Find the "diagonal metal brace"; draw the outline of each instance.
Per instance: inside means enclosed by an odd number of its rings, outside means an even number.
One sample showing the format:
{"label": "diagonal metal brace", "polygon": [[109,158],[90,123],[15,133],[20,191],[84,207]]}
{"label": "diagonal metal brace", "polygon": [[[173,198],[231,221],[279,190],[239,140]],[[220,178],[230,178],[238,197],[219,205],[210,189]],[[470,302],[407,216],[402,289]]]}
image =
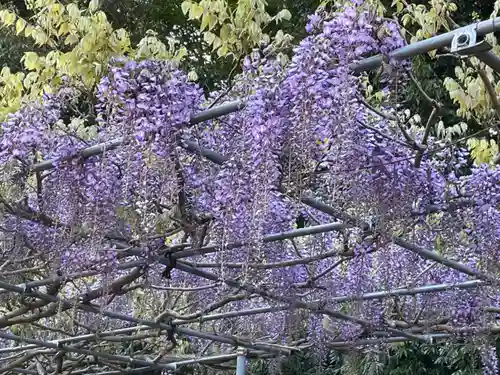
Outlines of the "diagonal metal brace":
{"label": "diagonal metal brace", "polygon": [[464,48],[462,48],[454,53],[458,54],[462,56],[473,55],[483,54],[482,53],[490,51],[492,47],[489,43],[484,40],[472,46]]}

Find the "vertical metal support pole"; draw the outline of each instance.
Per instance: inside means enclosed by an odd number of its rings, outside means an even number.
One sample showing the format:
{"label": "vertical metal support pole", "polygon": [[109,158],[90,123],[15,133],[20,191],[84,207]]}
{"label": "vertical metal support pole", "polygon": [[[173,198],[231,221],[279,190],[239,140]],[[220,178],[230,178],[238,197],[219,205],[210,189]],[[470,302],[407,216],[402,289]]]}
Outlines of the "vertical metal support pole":
{"label": "vertical metal support pole", "polygon": [[246,350],[242,348],[238,348],[237,353],[236,375],[245,375],[246,369]]}

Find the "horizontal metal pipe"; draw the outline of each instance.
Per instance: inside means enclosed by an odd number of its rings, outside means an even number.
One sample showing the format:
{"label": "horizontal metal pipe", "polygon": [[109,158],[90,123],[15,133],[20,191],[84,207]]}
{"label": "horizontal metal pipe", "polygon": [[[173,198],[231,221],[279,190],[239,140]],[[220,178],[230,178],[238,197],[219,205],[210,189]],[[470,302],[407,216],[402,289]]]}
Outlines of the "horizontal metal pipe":
{"label": "horizontal metal pipe", "polygon": [[66,346],[34,339],[15,335],[0,331],[0,337],[9,340],[20,342],[24,342],[42,347],[68,352],[92,356],[99,357],[111,360],[119,361],[119,362],[136,364],[146,366],[152,366],[158,368],[175,370],[176,367],[169,364],[156,363],[151,361],[147,361],[136,359],[130,357],[118,355],[114,355],[103,352],[97,352],[89,350],[68,346]]}
{"label": "horizontal metal pipe", "polygon": [[88,147],[83,149],[75,155],[72,155],[64,158],[54,159],[47,160],[33,165],[31,168],[31,172],[39,172],[51,169],[55,167],[57,163],[68,161],[79,157],[86,158],[92,157],[117,148],[125,143],[125,138],[121,137],[107,142]]}
{"label": "horizontal metal pipe", "polygon": [[338,303],[351,301],[366,300],[380,299],[395,296],[413,295],[446,291],[454,289],[464,289],[475,288],[486,285],[486,283],[480,280],[473,280],[454,284],[435,284],[412,288],[403,288],[392,290],[372,292],[363,294],[359,296],[351,295],[353,296],[347,296],[335,297],[331,299],[332,302],[336,302]]}
{"label": "horizontal metal pipe", "polygon": [[[88,372],[92,370],[87,367],[87,368],[80,369],[71,371],[71,375],[90,375],[88,374],[95,375],[125,375],[138,374],[142,375],[147,372],[151,372],[151,366],[145,366],[140,368],[132,369],[128,369],[125,371],[120,371],[116,370],[97,372]],[[19,368],[13,368],[12,372],[21,374],[34,375],[40,375],[39,371]],[[94,371],[99,371],[99,369],[94,369]]]}
{"label": "horizontal metal pipe", "polygon": [[309,264],[313,262],[335,257],[340,255],[339,251],[332,251],[308,257],[300,258],[286,261],[267,263],[204,263],[196,262],[184,261],[184,263],[199,268],[220,268],[223,266],[228,269],[242,269],[247,267],[253,269],[274,269],[292,267],[299,265]]}
{"label": "horizontal metal pipe", "polygon": [[[0,281],[0,287],[13,292],[22,293],[28,296],[32,296],[52,303],[59,303],[64,307],[75,308],[92,313],[99,314],[114,319],[122,320],[128,322],[165,330],[170,330],[171,326],[167,324],[154,322],[144,319],[134,317],[106,310],[102,310],[97,306],[90,304],[76,303],[57,297],[33,291],[27,293],[23,288],[7,283]],[[176,332],[190,336],[214,341],[232,345],[237,345],[237,339],[227,336],[217,335],[206,332],[193,330],[188,328],[177,327]],[[251,349],[261,350],[273,352],[283,352],[283,350],[249,343],[244,345]],[[287,350],[285,354],[289,354]]]}
{"label": "horizontal metal pipe", "polygon": [[105,371],[94,373],[91,375],[122,375],[127,374],[125,375],[137,374],[142,375],[146,373],[150,373],[151,371],[151,367],[142,367],[140,368],[132,369],[124,371],[115,370]]}
{"label": "horizontal metal pipe", "polygon": [[[481,335],[496,334],[500,331],[500,327],[496,326],[491,326],[489,327],[464,327],[453,330],[453,333],[440,333],[428,334],[429,341],[434,342],[438,340],[448,339],[458,334],[467,335]],[[359,340],[355,341],[344,341],[332,342],[326,345],[333,349],[346,347],[363,346],[386,343],[404,342],[409,341],[408,338],[402,337],[387,337],[387,338]]]}
{"label": "horizontal metal pipe", "polygon": [[[27,290],[42,286],[50,285],[56,282],[66,282],[74,280],[80,278],[98,275],[103,271],[97,271],[91,270],[89,271],[84,271],[56,277],[51,277],[40,280],[30,281],[26,283],[22,284],[17,284],[16,287],[23,288]],[[147,259],[142,259],[140,260],[120,263],[115,267],[120,270],[125,270],[141,266],[147,264]],[[0,295],[7,293],[10,291],[0,288]],[[137,254],[141,253],[139,251]]]}
{"label": "horizontal metal pipe", "polygon": [[[98,155],[117,148],[126,142],[126,137],[120,137],[107,142],[99,144],[83,149],[75,155],[69,156],[64,158],[47,160],[33,165],[31,168],[31,172],[39,172],[54,168],[57,163],[71,160],[75,158],[87,158]],[[189,125],[194,125],[201,122],[216,118],[241,110],[245,105],[245,103],[241,101],[236,101],[232,102],[226,103],[214,108],[204,111],[202,111],[192,116]],[[196,144],[191,144],[191,147],[196,147]]]}
{"label": "horizontal metal pipe", "polygon": [[178,367],[189,365],[197,364],[210,363],[210,362],[215,363],[220,363],[232,360],[236,358],[237,357],[237,353],[231,353],[229,354],[223,354],[215,356],[210,357],[196,358],[186,360],[177,362],[174,364]]}
{"label": "horizontal metal pipe", "polygon": [[[347,341],[328,343],[327,346],[332,349],[337,349],[347,347],[361,346],[365,346],[377,344],[402,342],[411,341],[405,337],[387,337],[389,338],[373,339],[369,339],[353,341]],[[446,334],[433,334],[427,335],[430,339],[434,341],[448,339],[453,335],[445,333]]]}
{"label": "horizontal metal pipe", "polygon": [[[10,371],[6,373],[10,373],[19,374],[36,375],[40,375],[39,371],[20,368],[14,368]],[[89,373],[89,368],[82,368],[84,369],[74,370],[76,371],[71,371],[71,375],[88,375]],[[119,375],[123,375],[125,373],[121,372],[115,372],[115,374]],[[144,369],[151,369],[151,367],[142,367],[142,368],[144,372]],[[127,375],[131,374],[131,372],[127,370]],[[96,373],[92,373],[92,375],[99,375]]]}
{"label": "horizontal metal pipe", "polygon": [[236,112],[244,108],[245,103],[241,101],[232,101],[234,102],[229,102],[221,105],[198,113],[192,116],[189,124],[194,125],[202,122],[220,117],[231,113]]}
{"label": "horizontal metal pipe", "polygon": [[[305,236],[334,231],[340,231],[350,226],[342,223],[331,223],[303,228],[285,232],[268,235],[263,237],[261,241],[264,243],[279,241]],[[232,249],[244,246],[248,244],[244,242],[234,242],[224,246],[216,245],[207,246],[197,249],[191,249],[180,251],[173,253],[173,257],[177,259],[189,257],[197,255],[202,255],[212,253],[217,251],[222,247],[226,250]]]}
{"label": "horizontal metal pipe", "polygon": [[[475,27],[477,35],[481,37],[490,33],[500,30],[500,17],[483,21],[470,25],[445,33],[414,43],[404,46],[393,51],[388,54],[388,59],[399,60],[403,60],[422,54],[426,53],[445,47],[450,46],[454,36],[459,33],[469,30],[471,26]],[[357,73],[374,69],[380,66],[383,61],[383,55],[376,55],[378,56],[369,57],[351,65],[350,68]]]}
{"label": "horizontal metal pipe", "polygon": [[[48,343],[53,344],[65,344],[74,343],[86,340],[104,339],[108,336],[122,335],[145,330],[150,330],[154,328],[147,326],[134,326],[136,327],[131,327],[114,330],[110,331],[106,331],[94,334],[87,334],[78,336],[74,336],[60,339],[47,341]],[[9,353],[27,350],[34,349],[38,347],[38,345],[33,344],[27,345],[14,347],[10,348],[0,348],[0,354],[5,353]],[[171,360],[178,360],[178,357],[172,357]],[[164,359],[170,357],[166,356]]]}
{"label": "horizontal metal pipe", "polygon": [[431,250],[429,250],[408,242],[400,237],[393,237],[393,243],[422,257],[422,258],[431,260],[468,275],[473,276],[479,279],[490,281],[495,281],[495,277],[488,275],[478,271],[474,270],[467,266],[459,262],[443,257],[436,252]]}
{"label": "horizontal metal pipe", "polygon": [[[354,301],[380,299],[397,296],[413,295],[438,292],[455,289],[463,289],[476,288],[487,284],[480,280],[474,280],[453,284],[434,284],[411,288],[401,288],[393,290],[380,291],[362,294],[357,296],[355,295],[334,297],[323,302],[332,303],[340,303]],[[186,320],[178,319],[172,322],[176,325],[186,324],[194,322],[207,321],[261,314],[282,311],[291,309],[291,305],[279,305],[279,306],[259,308],[221,313],[207,315],[199,318]],[[318,303],[322,302],[321,300],[316,300],[311,303]],[[489,309],[493,312],[494,309]]]}

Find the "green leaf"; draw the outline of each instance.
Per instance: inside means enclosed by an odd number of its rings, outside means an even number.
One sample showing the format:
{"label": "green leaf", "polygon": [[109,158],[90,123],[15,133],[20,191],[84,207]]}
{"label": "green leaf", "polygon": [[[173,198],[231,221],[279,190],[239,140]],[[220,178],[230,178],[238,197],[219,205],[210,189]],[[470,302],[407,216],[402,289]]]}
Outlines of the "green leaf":
{"label": "green leaf", "polygon": [[12,12],[5,10],[0,13],[0,19],[4,24],[5,26],[9,26],[13,24],[16,20],[16,14]]}
{"label": "green leaf", "polygon": [[286,9],[282,9],[276,16],[276,22],[279,22],[284,19],[285,20],[290,20],[292,16],[290,12]]}
{"label": "green leaf", "polygon": [[77,36],[72,34],[68,35],[64,42],[65,45],[69,45],[76,44],[78,41],[79,40]]}
{"label": "green leaf", "polygon": [[25,37],[30,37],[32,33],[34,30],[33,26],[32,26],[28,24],[28,26],[27,24],[24,30],[24,33]]}
{"label": "green leaf", "polygon": [[223,57],[227,55],[229,51],[229,50],[226,44],[224,44],[219,48],[217,52],[219,57]]}
{"label": "green leaf", "polygon": [[69,31],[69,24],[67,22],[63,22],[59,27],[58,34],[59,32],[59,36],[62,36],[68,33]]}
{"label": "green leaf", "polygon": [[284,38],[284,34],[282,30],[278,30],[276,34],[274,40],[275,38],[275,42],[279,45],[282,42]]}
{"label": "green leaf", "polygon": [[47,65],[56,65],[56,63],[59,57],[60,52],[56,50],[52,50],[54,51],[50,51],[45,57],[45,61]]}
{"label": "green leaf", "polygon": [[198,19],[202,16],[203,12],[203,7],[195,3],[194,2],[191,6],[190,11],[190,19]]}
{"label": "green leaf", "polygon": [[218,37],[216,37],[213,42],[213,50],[214,50],[218,48],[222,45],[222,40]]}
{"label": "green leaf", "polygon": [[26,21],[25,21],[21,18],[19,18],[16,22],[15,29],[16,27],[16,35],[19,35],[24,29],[26,25]]}
{"label": "green leaf", "polygon": [[403,26],[406,26],[411,22],[412,18],[411,20],[411,15],[407,13],[402,16],[401,21]]}
{"label": "green leaf", "polygon": [[187,53],[187,49],[185,47],[181,47],[176,53],[176,54],[175,58],[180,61],[181,60],[185,57]]}
{"label": "green leaf", "polygon": [[226,41],[229,39],[230,35],[230,30],[228,25],[226,24],[225,24],[221,27],[220,32],[220,38],[222,41]]}
{"label": "green leaf", "polygon": [[259,26],[256,22],[252,21],[251,20],[248,26],[248,33],[255,42],[258,42],[260,38],[261,30]]}
{"label": "green leaf", "polygon": [[23,82],[24,87],[28,89],[32,87],[35,82],[37,81],[38,77],[38,73],[31,71],[33,72],[28,73],[24,79]]}
{"label": "green leaf", "polygon": [[213,33],[208,31],[204,33],[204,40],[207,44],[212,45],[216,37],[217,36]]}
{"label": "green leaf", "polygon": [[99,7],[99,0],[91,0],[89,4],[88,8],[91,13],[93,13],[97,11]]}
{"label": "green leaf", "polygon": [[207,14],[203,14],[202,21],[200,27],[200,31],[203,31],[208,27],[209,23],[209,17],[211,17]]}
{"label": "green leaf", "polygon": [[270,38],[268,34],[262,34],[261,37],[261,39],[265,44],[266,45],[270,44]]}
{"label": "green leaf", "polygon": [[22,58],[24,65],[27,70],[35,70],[40,67],[39,66],[39,62],[38,55],[34,52],[26,52]]}
{"label": "green leaf", "polygon": [[191,70],[188,74],[188,80],[192,81],[196,81],[198,80],[198,76],[196,72],[193,70]]}
{"label": "green leaf", "polygon": [[212,14],[210,14],[209,17],[209,30],[211,30],[216,26],[218,21],[218,17],[216,15]]}
{"label": "green leaf", "polygon": [[191,8],[192,4],[190,1],[186,0],[187,1],[182,2],[181,7],[181,9],[184,15],[187,15]]}
{"label": "green leaf", "polygon": [[67,5],[66,10],[71,19],[78,19],[80,16],[80,10],[79,10],[77,5],[73,3]]}

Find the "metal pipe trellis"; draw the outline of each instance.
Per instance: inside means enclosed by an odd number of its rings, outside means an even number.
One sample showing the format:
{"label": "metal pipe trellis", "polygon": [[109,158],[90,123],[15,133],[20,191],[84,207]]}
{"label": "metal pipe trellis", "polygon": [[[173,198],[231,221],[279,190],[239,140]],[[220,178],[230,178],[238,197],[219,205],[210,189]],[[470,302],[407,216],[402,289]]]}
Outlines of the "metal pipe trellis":
{"label": "metal pipe trellis", "polygon": [[[344,224],[334,223],[321,226],[307,228],[303,231],[293,231],[286,233],[271,235],[269,241],[277,241],[309,234],[315,234],[340,229],[342,225],[354,225],[366,229],[365,224],[358,220],[345,220],[346,216],[337,212],[332,208],[309,197],[302,197],[302,202],[344,221]],[[389,54],[390,59],[401,60],[437,49],[448,46],[457,34],[471,28],[466,27],[433,37],[398,49]],[[455,285],[442,284],[425,286],[421,287],[369,293],[357,297],[351,296],[333,298],[333,302],[343,302],[355,299],[368,299],[383,298],[395,295],[407,295],[439,291],[456,287],[470,288],[485,285],[484,281],[475,280]],[[436,253],[408,243],[402,239],[394,237],[394,243],[427,258],[486,281],[494,281],[492,277],[475,272],[464,265],[442,257]],[[245,107],[245,102],[237,101],[219,106],[199,113],[192,117],[190,124],[192,125],[238,111]],[[74,156],[86,158],[98,155],[114,149],[126,142],[126,138],[120,138],[84,149]],[[180,141],[185,148],[192,152],[200,154],[210,160],[220,164],[226,161],[225,157],[212,151],[201,148],[196,142],[185,139]],[[139,324],[132,330],[157,328],[168,329],[168,325],[161,323],[156,323],[112,313],[108,316]],[[384,56],[375,56],[363,60],[350,66],[353,71],[358,73],[378,67],[384,61]],[[500,18],[479,22],[474,26],[478,36],[482,36],[500,29]],[[182,250],[172,254],[176,258],[182,258],[212,252],[211,246],[198,249]],[[499,59],[490,52],[477,53],[477,57],[496,70],[500,71]],[[34,165],[30,170],[37,172],[53,168],[57,163],[68,159],[61,160],[49,160]],[[178,268],[184,271],[213,280],[212,275],[181,263]],[[395,340],[423,339],[419,336],[408,334],[404,337],[394,337],[386,338],[384,342],[395,342]],[[0,287],[19,293],[25,292],[22,287],[0,282]],[[51,303],[57,301],[66,304],[71,302],[45,295],[37,292],[31,293],[41,299],[50,298]],[[242,375],[240,361],[244,357],[241,352],[236,354],[238,358],[237,375]],[[434,339],[449,337],[449,334],[435,334],[424,337]],[[32,282],[33,287],[51,284],[46,280]],[[229,313],[223,313],[205,317],[222,318]],[[184,329],[185,334],[196,336],[196,331]],[[203,338],[214,339],[214,335],[199,333]],[[234,340],[220,336],[224,342],[235,344]],[[254,309],[263,312],[281,307]],[[270,349],[268,346],[261,347],[250,345],[258,350]],[[147,361],[143,361],[146,365],[145,369],[149,369],[152,365]],[[100,373],[109,375],[120,372],[109,371]],[[299,303],[297,307],[309,307],[304,303]],[[245,245],[241,244],[233,244],[233,248]],[[175,324],[183,324],[182,320],[176,320]],[[137,261],[130,268],[138,265],[142,261]],[[393,333],[405,333],[393,329]],[[35,347],[42,346],[39,342],[35,343]],[[194,363],[187,359],[184,364]],[[230,356],[234,359],[235,354],[231,354],[224,357]],[[55,346],[60,350],[60,343]],[[132,359],[124,357],[127,362]],[[115,359],[121,356],[111,356]],[[364,340],[371,342],[375,340]]]}
{"label": "metal pipe trellis", "polygon": [[[483,327],[475,328],[477,327],[458,329],[451,333],[436,333],[427,335],[432,339],[431,343],[435,343],[436,340],[448,340],[451,338],[456,337],[460,335],[467,335],[481,333],[489,333],[498,334],[500,331],[500,326],[495,326],[491,327]],[[331,348],[338,348],[347,347],[364,346],[376,344],[401,342],[410,341],[405,337],[385,337],[387,338],[370,339],[350,341],[344,341],[332,342],[327,345]]]}
{"label": "metal pipe trellis", "polygon": [[[420,337],[412,335],[407,335],[405,336],[410,336],[409,338],[413,339],[417,338],[417,339]],[[393,333],[399,332],[397,333],[401,333],[403,332],[396,330],[394,330],[390,329],[393,331],[397,331]],[[205,273],[203,273],[202,277],[206,277],[208,275]],[[196,274],[200,275],[200,273],[196,270],[198,272],[194,272],[194,274]],[[304,307],[308,307],[305,305],[301,306]],[[179,267],[182,268],[182,267],[183,266]]]}
{"label": "metal pipe trellis", "polygon": [[[114,314],[113,312],[113,317],[124,319],[124,320],[131,321],[139,323],[140,322],[136,319],[130,320],[130,318],[125,318],[119,314]],[[20,289],[13,286],[9,286],[5,284],[3,284],[3,287],[7,287],[7,288],[18,292],[20,291],[15,289]],[[301,306],[300,302],[298,307],[302,307],[306,308],[307,306],[304,304]],[[37,296],[42,297],[40,293],[36,293]],[[105,312],[104,311],[104,315],[109,315],[109,313]],[[399,333],[403,333],[402,332],[395,330],[393,330]],[[198,335],[193,335],[192,332],[190,332],[192,336],[196,336]],[[414,337],[410,337],[414,339],[415,337],[416,336],[412,335]],[[150,326],[153,326],[151,325],[153,324],[149,323]],[[202,275],[206,277],[206,274]]]}
{"label": "metal pipe trellis", "polygon": [[[222,280],[215,275],[201,271],[186,265],[178,264],[177,269],[215,281],[223,282],[230,286],[235,287],[270,298],[276,299],[281,302],[287,302],[298,307],[324,313],[336,318],[354,322],[366,326],[370,325],[363,320],[326,308],[320,308],[304,302],[280,296],[275,296],[259,288],[242,284],[234,280],[226,279]],[[13,292],[23,293],[51,302],[57,302],[67,307],[75,307],[81,310],[133,323],[146,325],[152,328],[171,329],[169,325],[132,317],[117,313],[104,310],[90,304],[76,303],[57,297],[33,291],[26,293],[23,288],[0,281],[0,287]],[[180,327],[176,329],[176,331],[191,336],[217,341],[228,344],[239,344],[246,347],[254,349],[279,353],[289,354],[289,350],[283,350],[278,347],[259,344],[243,343],[234,338],[211,334]],[[403,332],[399,330],[388,327],[387,330],[398,334],[408,336],[414,339],[426,341],[426,338]],[[155,260],[161,263],[167,262],[165,258],[155,256]]]}
{"label": "metal pipe trellis", "polygon": [[[455,36],[467,33],[472,29],[481,37],[500,30],[500,17],[479,22],[456,29],[452,31],[435,36],[403,47],[395,50],[388,54],[388,59],[402,60],[433,51],[439,49],[450,46]],[[367,58],[358,63],[353,64],[352,67],[353,71],[358,72],[375,69],[381,65],[384,59],[384,56],[379,55]],[[489,61],[493,60],[491,57]]]}
{"label": "metal pipe trellis", "polygon": [[[351,226],[341,223],[328,223],[330,224],[325,224],[303,228],[281,233],[277,233],[265,236],[260,240],[264,243],[279,241],[287,239],[328,232],[335,231],[339,231]],[[190,257],[196,255],[201,255],[215,252],[219,250],[220,246],[206,246],[196,249],[191,249],[178,251],[173,253],[172,256],[177,259]],[[246,242],[236,242],[225,245],[223,249],[227,250],[245,246]]]}
{"label": "metal pipe trellis", "polygon": [[[178,262],[176,268],[182,271],[208,279],[208,280],[219,281],[223,282],[229,286],[248,291],[279,302],[287,303],[294,307],[312,311],[312,312],[321,313],[337,319],[348,321],[367,327],[371,325],[366,321],[331,309],[327,307],[323,307],[324,304],[320,303],[307,303],[300,300],[289,297],[273,294],[260,288],[238,282],[238,281],[226,278],[222,279],[215,275]],[[417,340],[427,342],[428,340],[427,336],[416,335],[389,327],[383,327],[389,332],[412,338],[413,340]],[[162,264],[165,260],[158,259]]]}
{"label": "metal pipe trellis", "polygon": [[[187,359],[172,358],[170,363],[165,363],[150,361],[140,360],[124,356],[113,355],[103,352],[99,352],[62,345],[61,344],[38,340],[2,332],[0,330],[0,337],[3,338],[20,342],[30,343],[38,347],[42,347],[81,354],[100,357],[121,362],[132,364],[136,364],[144,366],[152,366],[153,368],[157,368],[171,370],[176,370],[182,366],[211,362],[220,362],[232,360],[242,355],[241,352],[246,354],[246,350],[239,347],[237,353],[233,353]],[[249,354],[262,354],[266,352],[249,352]]]}
{"label": "metal pipe trellis", "polygon": [[[425,249],[416,245],[410,243],[399,237],[395,236],[391,238],[395,244],[399,246],[415,253],[426,259],[432,260],[447,266],[463,273],[485,280],[491,281],[495,280],[493,277],[476,271],[459,262],[446,258],[433,251]],[[346,223],[354,225],[368,231],[369,225],[356,218],[354,218],[344,213],[339,212],[332,207],[309,196],[304,196],[300,198],[301,202],[307,205],[331,216],[337,219],[344,220]],[[218,164],[222,164],[226,157],[210,150],[204,156],[209,160]]]}
{"label": "metal pipe trellis", "polygon": [[[339,223],[330,223],[321,225],[313,226],[280,233],[277,233],[266,236],[262,239],[264,243],[284,240],[303,236],[340,230],[348,227],[348,225]],[[50,277],[42,280],[32,281],[22,284],[16,286],[28,289],[48,285],[55,282],[64,281],[68,281],[77,278],[98,275],[99,271],[91,270],[58,277]],[[212,253],[218,250],[219,246],[207,246],[197,249],[192,249],[185,251],[176,251],[177,246],[173,246],[168,249],[173,252],[173,258],[182,258],[189,257],[193,255],[198,255]],[[118,263],[117,268],[123,270],[145,265],[148,261],[144,260],[136,260],[123,263]],[[142,256],[142,250],[138,248],[134,249],[127,249],[123,255],[133,255]],[[246,245],[242,241],[225,245],[225,249],[230,249],[240,247]],[[6,293],[7,290],[0,288],[0,295]]]}
{"label": "metal pipe trellis", "polygon": [[3,332],[0,332],[0,338],[29,343],[34,344],[40,347],[44,347],[61,351],[100,357],[125,363],[136,364],[146,366],[152,366],[157,368],[175,370],[176,366],[173,364],[156,363],[151,361],[146,361],[124,356],[110,354],[103,352],[97,352],[89,350],[73,347],[61,345],[19,336]]}
{"label": "metal pipe trellis", "polygon": [[[386,337],[388,338],[370,339],[361,340],[353,341],[346,341],[330,343],[327,346],[333,349],[339,349],[344,347],[367,346],[376,344],[391,343],[397,343],[410,341],[405,337]],[[433,334],[428,336],[432,339],[434,344],[438,340],[449,340],[452,336],[452,334],[442,333],[444,334]]]}
{"label": "metal pipe trellis", "polygon": [[[303,236],[327,232],[340,230],[347,227],[346,225],[337,223],[330,223],[298,229],[286,232],[273,234],[263,237],[262,241],[265,243],[269,242],[278,241]],[[61,277],[52,277],[40,280],[17,285],[20,288],[29,289],[50,284],[54,282],[71,280],[77,277],[83,277],[97,275],[99,271],[87,271]],[[215,252],[219,249],[219,246],[207,246],[200,248],[174,252],[172,256],[178,259],[187,257]],[[335,255],[339,255],[337,251],[326,254],[285,262],[280,265],[285,266],[290,266],[321,259]],[[122,263],[118,263],[117,268],[121,270],[142,266],[148,263],[145,259]],[[238,242],[228,244],[224,247],[226,250],[235,248],[246,245],[242,242]],[[126,254],[141,256],[142,254],[141,249],[127,249]],[[257,268],[272,268],[274,264],[263,264]],[[321,208],[323,212],[329,212],[329,210],[325,209],[326,205],[315,207]],[[8,291],[0,288],[0,295]],[[232,267],[239,268],[239,264]],[[197,263],[196,267],[201,267]]]}
{"label": "metal pipe trellis", "polygon": [[[38,292],[32,291],[28,293],[22,288],[0,281],[0,287],[10,291],[32,296],[53,303],[59,303],[70,308],[75,307],[81,310],[102,315],[107,317],[121,320],[140,325],[145,325],[153,328],[157,328],[165,330],[171,330],[171,325],[159,322],[154,322],[117,313],[101,309],[97,306],[93,306],[90,304],[76,303],[57,297]],[[189,336],[216,341],[232,345],[244,346],[253,349],[278,353],[289,354],[289,350],[279,349],[281,348],[260,345],[242,342],[237,339],[225,336],[212,334],[205,332],[197,331],[187,328],[180,328],[176,328],[177,332]]]}
{"label": "metal pipe trellis", "polygon": [[[364,300],[379,299],[396,296],[414,295],[424,293],[430,293],[444,291],[452,289],[466,289],[479,287],[484,285],[484,282],[479,280],[473,280],[460,283],[452,284],[435,284],[412,288],[403,288],[392,290],[367,293],[360,295],[333,297],[329,302],[339,303],[358,300]],[[197,322],[202,322],[227,318],[245,316],[286,310],[292,307],[289,305],[279,305],[281,306],[258,308],[246,310],[241,310],[207,315],[197,319],[176,319],[171,322],[175,326]],[[98,334],[88,334],[57,340],[48,341],[48,343],[55,344],[64,344],[75,343],[80,341],[111,337],[118,335],[153,329],[153,327],[146,325],[140,325],[132,327],[102,332]],[[0,348],[0,354],[5,353],[9,353],[26,350],[36,349],[39,346],[34,344],[10,348]]]}
{"label": "metal pipe trellis", "polygon": [[[469,288],[478,286],[482,283],[480,282],[471,281],[457,284],[443,284],[423,286],[424,287],[409,289],[403,289],[392,291],[387,291],[368,293],[360,296],[342,297],[334,298],[332,302],[341,302],[359,299],[367,299],[382,298],[397,295],[412,295],[420,293],[426,293],[445,290],[455,288]],[[98,335],[102,338],[106,338],[107,335],[110,335],[152,328],[148,326],[135,326],[137,327],[128,328],[107,332],[103,332]],[[49,344],[59,344],[80,341],[94,337],[97,335],[92,334],[49,342]],[[39,345],[31,345],[15,348],[9,348],[0,350],[1,353],[32,349],[37,347]],[[180,324],[189,323],[189,321],[178,320],[173,322],[173,324]],[[272,309],[264,309],[255,309],[257,314],[258,313],[266,312]],[[281,310],[289,308],[291,306],[284,306],[276,308],[271,308],[275,310]],[[238,316],[240,312],[235,312],[234,316]],[[401,340],[408,340],[408,338],[404,338]],[[227,315],[225,314],[215,314],[218,315]]]}

